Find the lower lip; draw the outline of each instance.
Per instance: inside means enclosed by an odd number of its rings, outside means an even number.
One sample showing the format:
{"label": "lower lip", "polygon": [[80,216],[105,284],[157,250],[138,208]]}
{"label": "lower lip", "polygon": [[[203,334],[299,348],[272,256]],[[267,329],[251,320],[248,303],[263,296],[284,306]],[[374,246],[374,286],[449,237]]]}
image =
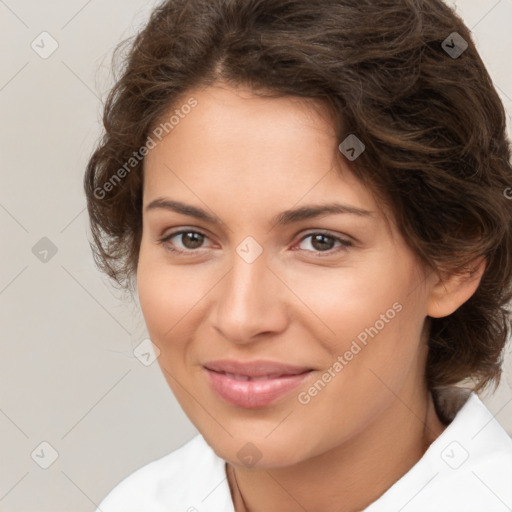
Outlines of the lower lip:
{"label": "lower lip", "polygon": [[206,370],[209,377],[210,384],[214,391],[222,398],[233,405],[246,408],[258,408],[265,407],[292,390],[301,384],[309,375],[310,371],[300,374],[262,380],[250,380],[244,381],[234,379],[224,374],[207,369]]}

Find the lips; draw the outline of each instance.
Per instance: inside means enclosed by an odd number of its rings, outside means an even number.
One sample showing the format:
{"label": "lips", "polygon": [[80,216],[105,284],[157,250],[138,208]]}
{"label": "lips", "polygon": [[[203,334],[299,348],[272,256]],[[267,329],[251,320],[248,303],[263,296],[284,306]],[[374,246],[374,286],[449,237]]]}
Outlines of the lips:
{"label": "lips", "polygon": [[312,369],[304,366],[294,366],[275,362],[259,360],[244,362],[229,360],[208,362],[204,366],[212,389],[223,399],[233,405],[246,408],[265,407],[298,386],[308,376]]}
{"label": "lips", "polygon": [[204,365],[207,369],[218,372],[243,377],[247,377],[256,379],[261,378],[272,378],[290,375],[297,375],[312,369],[304,366],[296,366],[275,362],[259,360],[244,362],[229,360],[220,360],[207,363]]}

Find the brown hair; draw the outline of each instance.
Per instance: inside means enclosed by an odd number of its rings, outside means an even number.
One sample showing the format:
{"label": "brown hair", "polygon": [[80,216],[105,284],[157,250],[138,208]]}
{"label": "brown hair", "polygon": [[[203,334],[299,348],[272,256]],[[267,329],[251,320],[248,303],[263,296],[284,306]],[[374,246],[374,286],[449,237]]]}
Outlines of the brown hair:
{"label": "brown hair", "polygon": [[505,112],[465,25],[441,0],[267,0],[167,0],[157,7],[142,32],[119,45],[115,52],[130,44],[123,71],[105,102],[103,121],[105,132],[88,163],[84,181],[92,235],[91,245],[97,265],[121,287],[133,289],[142,229],[143,159],[131,160],[139,149],[148,143],[150,131],[192,88],[222,81],[235,85],[248,85],[255,91],[270,91],[277,96],[291,95],[314,99],[329,106],[340,142],[352,132],[365,143],[366,149],[350,168],[391,211],[405,240],[424,263],[433,269],[462,273],[473,259],[483,256],[488,260],[480,285],[472,297],[448,317],[430,319],[429,352],[426,372],[429,389],[452,385],[471,378],[477,391],[492,382],[499,384],[501,359],[510,325],[508,303],[511,297],[512,203],[505,192],[512,183],[509,146],[505,131]]}

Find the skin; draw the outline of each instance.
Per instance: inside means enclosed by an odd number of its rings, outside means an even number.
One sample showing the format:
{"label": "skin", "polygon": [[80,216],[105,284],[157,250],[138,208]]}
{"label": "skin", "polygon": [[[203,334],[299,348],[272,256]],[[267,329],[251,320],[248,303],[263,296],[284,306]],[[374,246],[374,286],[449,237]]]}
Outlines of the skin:
{"label": "skin", "polygon": [[[188,417],[219,456],[228,461],[228,475],[237,511],[276,512],[341,510],[359,511],[376,499],[419,460],[430,443],[444,430],[425,383],[427,318],[449,315],[475,292],[485,265],[482,260],[474,277],[444,275],[424,269],[373,196],[351,173],[348,160],[340,154],[333,124],[323,107],[299,98],[262,98],[247,90],[218,83],[211,87],[189,91],[199,104],[144,158],[143,230],[137,276],[139,299],[150,337],[161,351],[158,361],[168,383]],[[211,388],[202,365],[206,362],[226,358],[238,360],[265,359],[314,368],[303,385],[265,408],[246,409],[224,402]],[[307,405],[298,402],[298,394],[309,389],[351,345],[359,333],[370,327],[397,301],[402,308]],[[283,226],[272,225],[271,219],[285,209],[336,201],[370,211],[371,215],[329,214]],[[164,208],[145,209],[157,198],[174,199],[203,209],[222,220],[218,225]],[[235,249],[250,235],[264,251],[251,264],[241,258]],[[246,466],[236,453],[250,441],[262,456],[253,467]],[[310,236],[319,230],[352,242],[348,248],[328,237],[322,246]],[[201,233],[197,241],[181,234],[161,243],[161,239],[182,227]],[[235,488],[234,473],[245,505]],[[184,250],[185,254],[173,253],[168,247]]]}

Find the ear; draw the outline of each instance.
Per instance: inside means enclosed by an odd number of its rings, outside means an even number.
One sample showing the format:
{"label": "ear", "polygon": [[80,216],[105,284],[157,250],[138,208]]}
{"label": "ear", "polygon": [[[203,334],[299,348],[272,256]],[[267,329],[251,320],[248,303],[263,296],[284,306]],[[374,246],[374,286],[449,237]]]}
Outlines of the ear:
{"label": "ear", "polygon": [[440,276],[439,274],[432,274],[437,276],[430,293],[427,306],[427,315],[436,318],[448,316],[456,310],[474,294],[479,285],[486,266],[486,261],[484,257],[472,261],[465,272]]}

